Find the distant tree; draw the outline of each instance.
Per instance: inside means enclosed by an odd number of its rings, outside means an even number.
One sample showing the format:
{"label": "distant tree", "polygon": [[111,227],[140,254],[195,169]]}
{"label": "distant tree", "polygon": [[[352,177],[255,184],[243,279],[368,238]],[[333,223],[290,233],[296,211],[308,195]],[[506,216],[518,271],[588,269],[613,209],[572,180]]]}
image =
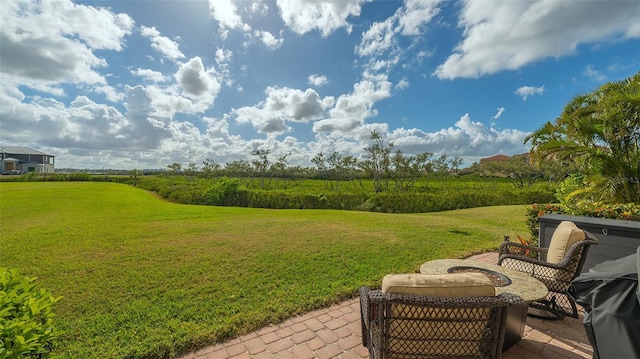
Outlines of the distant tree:
{"label": "distant tree", "polygon": [[275,162],[271,164],[269,169],[272,178],[282,178],[286,177],[288,170],[288,157],[290,156],[290,152],[286,154],[280,154]]}
{"label": "distant tree", "polygon": [[404,155],[400,150],[397,150],[391,158],[391,163],[392,169],[390,172],[390,176],[395,185],[396,190],[406,191],[412,188],[420,177],[425,173],[431,170],[432,164],[430,160],[433,154],[429,152],[422,153],[415,156]]}
{"label": "distant tree", "polygon": [[460,157],[457,156],[449,160],[450,173],[455,174],[457,174],[459,169],[459,166],[463,163],[463,159]]}
{"label": "distant tree", "polygon": [[229,163],[225,163],[224,172],[227,176],[232,177],[247,178],[251,177],[252,171],[252,166],[248,161],[244,160],[237,160]]}
{"label": "distant tree", "polygon": [[333,151],[329,156],[326,161],[327,165],[327,171],[329,182],[330,188],[337,190],[340,186],[341,181],[344,174],[343,172],[342,163],[343,158],[341,154],[337,151]]}
{"label": "distant tree", "polygon": [[449,163],[447,162],[448,154],[444,153],[432,161],[432,168],[435,174],[441,179],[443,188],[447,185],[447,179],[449,175]]}
{"label": "distant tree", "polygon": [[340,164],[340,168],[342,172],[343,179],[352,182],[355,188],[364,189],[364,185],[362,181],[362,172],[358,165],[358,160],[353,156],[350,155],[342,157]]}
{"label": "distant tree", "polygon": [[221,167],[221,165],[215,162],[215,160],[207,158],[203,162],[203,166],[202,170],[205,177],[213,177],[216,173],[220,171]]}
{"label": "distant tree", "polygon": [[[328,177],[327,169],[327,165],[324,153],[322,152],[318,152],[311,160],[311,162],[316,165],[315,169],[317,174],[321,179],[326,180]],[[330,187],[330,186],[329,182],[324,185],[328,188]]]}
{"label": "distant tree", "polygon": [[386,178],[386,174],[388,174],[390,165],[390,154],[393,147],[392,142],[386,145],[381,134],[376,131],[372,131],[370,138],[373,142],[372,144],[364,149],[365,152],[363,156],[364,159],[360,162],[360,166],[373,180],[374,192],[380,192],[388,189],[388,178]]}
{"label": "distant tree", "polygon": [[174,174],[174,175],[178,173],[182,170],[182,165],[179,163],[175,162],[171,164],[166,167],[172,172],[170,173]]}
{"label": "distant tree", "polygon": [[319,177],[325,180],[325,187],[328,189],[336,190],[340,188],[340,183],[346,181],[351,181],[357,187],[359,183],[360,188],[363,188],[362,180],[360,174],[359,161],[353,156],[342,156],[337,151],[333,151],[328,157],[323,153],[321,152],[315,155],[310,161],[316,165],[315,168]]}
{"label": "distant tree", "polygon": [[185,172],[186,172],[187,176],[193,177],[194,176],[199,172],[199,169],[196,163],[191,162],[187,164],[189,165],[188,166]]}
{"label": "distant tree", "polygon": [[520,155],[503,160],[489,161],[481,162],[480,167],[482,170],[498,177],[503,176],[509,179],[512,184],[518,188],[530,187],[535,183],[537,179],[542,177],[543,174],[541,170],[535,166],[529,161],[528,156]]}
{"label": "distant tree", "polygon": [[254,168],[255,172],[259,177],[260,183],[260,188],[263,189],[265,188],[265,179],[267,175],[267,172],[270,166],[270,162],[268,157],[271,152],[270,150],[257,149],[252,152],[252,155],[258,157],[258,159],[251,161]]}
{"label": "distant tree", "polygon": [[133,186],[137,186],[138,182],[138,177],[142,175],[142,171],[141,171],[137,169],[134,169],[130,171],[130,179],[133,185]]}
{"label": "distant tree", "polygon": [[542,161],[537,163],[533,162],[536,166],[542,173],[543,177],[547,179],[549,185],[555,185],[561,182],[570,175],[579,172],[573,162],[568,161],[554,160],[549,159],[549,160]]}

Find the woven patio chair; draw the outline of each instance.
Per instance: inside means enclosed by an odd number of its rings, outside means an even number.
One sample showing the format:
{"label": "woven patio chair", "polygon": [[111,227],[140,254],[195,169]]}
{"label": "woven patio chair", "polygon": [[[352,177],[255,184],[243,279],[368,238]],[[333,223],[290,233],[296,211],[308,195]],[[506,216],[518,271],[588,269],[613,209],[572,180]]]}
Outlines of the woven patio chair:
{"label": "woven patio chair", "polygon": [[519,243],[505,241],[500,245],[498,264],[505,267],[526,273],[541,281],[550,290],[546,298],[531,303],[528,316],[544,319],[561,319],[566,316],[578,318],[578,311],[574,300],[567,291],[571,283],[580,273],[585,262],[590,245],[598,245],[598,240],[592,234],[577,227],[573,222],[563,221],[558,225],[553,234],[548,248],[533,247]]}
{"label": "woven patio chair", "polygon": [[[381,290],[364,287],[359,289],[361,311],[362,337],[363,345],[368,348],[371,359],[465,358],[470,359],[500,358],[506,330],[507,309],[509,304],[519,303],[520,299],[512,294],[503,294],[495,295],[495,290],[489,278],[480,273],[466,273],[461,275],[485,281],[480,290],[458,287],[449,292],[449,279],[442,280],[445,276],[457,277],[461,274],[433,275],[414,274],[385,276]],[[389,286],[385,281],[391,276],[401,276],[402,288]],[[408,293],[429,294],[429,295],[406,294]],[[430,282],[425,286],[419,287],[426,282]],[[466,296],[467,292],[476,295]]]}

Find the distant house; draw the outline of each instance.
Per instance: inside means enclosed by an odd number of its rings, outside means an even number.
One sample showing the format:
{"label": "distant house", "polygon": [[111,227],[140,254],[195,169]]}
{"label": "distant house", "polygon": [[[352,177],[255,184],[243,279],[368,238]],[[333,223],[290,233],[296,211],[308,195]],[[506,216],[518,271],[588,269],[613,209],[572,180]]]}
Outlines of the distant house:
{"label": "distant house", "polygon": [[481,159],[480,162],[486,162],[501,161],[509,159],[510,157],[505,155],[500,154],[490,157]]}
{"label": "distant house", "polygon": [[487,162],[504,161],[513,158],[524,157],[528,162],[529,158],[529,153],[521,153],[523,154],[519,154],[512,156],[512,157],[501,154],[496,155],[491,157],[483,158],[479,161],[482,163],[483,162]]}
{"label": "distant house", "polygon": [[50,173],[54,173],[55,169],[55,156],[51,155],[23,146],[0,146],[0,173],[5,174],[16,174],[29,172]]}

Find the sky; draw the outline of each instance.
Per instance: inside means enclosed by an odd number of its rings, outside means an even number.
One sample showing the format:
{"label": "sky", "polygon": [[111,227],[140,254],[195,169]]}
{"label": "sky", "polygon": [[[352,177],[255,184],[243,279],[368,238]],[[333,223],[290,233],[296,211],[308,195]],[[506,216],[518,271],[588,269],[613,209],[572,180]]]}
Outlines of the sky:
{"label": "sky", "polygon": [[604,83],[626,79],[640,70],[640,0],[488,0],[450,1],[429,0],[381,1],[355,0],[171,0],[48,1],[2,0],[0,7],[0,145],[25,146],[56,156],[56,168],[105,169],[158,169],[174,163],[201,165],[206,159],[221,164],[255,159],[254,150],[269,150],[271,161],[286,155],[289,166],[313,166],[310,160],[318,153],[361,157],[373,131],[407,155],[428,152],[463,158],[463,166],[497,154],[513,155],[529,151],[523,139],[548,121],[554,121],[574,96],[592,91]]}

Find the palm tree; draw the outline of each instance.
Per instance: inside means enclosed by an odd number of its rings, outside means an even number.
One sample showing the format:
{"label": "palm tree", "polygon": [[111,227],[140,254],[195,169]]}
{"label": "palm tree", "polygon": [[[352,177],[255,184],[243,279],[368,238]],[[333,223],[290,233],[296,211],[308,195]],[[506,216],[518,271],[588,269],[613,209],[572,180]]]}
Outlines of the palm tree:
{"label": "palm tree", "polygon": [[640,72],[630,78],[619,82],[608,83],[590,93],[576,96],[566,105],[562,113],[554,123],[548,122],[524,140],[532,143],[532,158],[538,162],[550,160],[572,161],[586,176],[589,184],[584,192],[597,199],[620,203],[640,203]]}

